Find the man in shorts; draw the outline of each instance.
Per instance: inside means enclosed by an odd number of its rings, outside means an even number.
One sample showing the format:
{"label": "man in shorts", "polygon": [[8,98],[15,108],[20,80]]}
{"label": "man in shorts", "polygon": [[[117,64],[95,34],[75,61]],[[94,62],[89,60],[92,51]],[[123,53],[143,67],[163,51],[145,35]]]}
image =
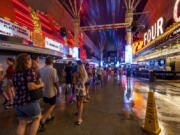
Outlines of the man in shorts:
{"label": "man in shorts", "polygon": [[45,63],[46,64],[41,70],[40,68],[40,73],[42,80],[43,81],[45,85],[43,93],[43,100],[45,104],[45,111],[42,117],[41,123],[41,127],[43,131],[44,129],[45,123],[50,120],[52,120],[55,118],[52,115],[53,112],[55,108],[56,104],[56,98],[59,94],[59,83],[58,85],[59,80],[57,74],[57,72],[55,68],[53,68],[53,58],[51,57],[47,57]]}

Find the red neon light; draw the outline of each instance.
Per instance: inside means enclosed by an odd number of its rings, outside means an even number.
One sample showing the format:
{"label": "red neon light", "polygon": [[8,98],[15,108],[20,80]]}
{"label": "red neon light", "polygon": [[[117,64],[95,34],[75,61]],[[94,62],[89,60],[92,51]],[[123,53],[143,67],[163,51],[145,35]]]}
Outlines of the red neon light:
{"label": "red neon light", "polygon": [[25,25],[28,26],[28,27],[33,29],[33,25],[30,23],[17,16],[16,17],[17,21],[23,25],[27,24]]}
{"label": "red neon light", "polygon": [[57,30],[61,29],[59,27],[55,25],[55,29]]}
{"label": "red neon light", "polygon": [[[21,22],[17,21],[16,20],[17,23],[23,26],[25,26],[25,24]],[[31,30],[32,30],[34,29],[29,26],[27,26],[25,27]]]}
{"label": "red neon light", "polygon": [[40,19],[44,20],[45,22],[49,24],[49,20],[46,18],[40,13],[38,15]]}
{"label": "red neon light", "polygon": [[16,9],[15,8],[15,12],[19,15],[25,18],[31,22],[32,22],[32,18],[31,18],[27,15],[24,14],[20,11]]}
{"label": "red neon light", "polygon": [[41,23],[42,27],[44,27],[50,31],[52,31],[52,28],[51,28],[45,24],[43,23]]}
{"label": "red neon light", "polygon": [[44,31],[42,33],[49,38],[50,38],[57,41],[58,42],[64,44],[64,41],[60,39],[59,39],[56,37]]}
{"label": "red neon light", "polygon": [[52,39],[55,39],[55,37],[47,32],[45,31],[41,32],[46,36]]}
{"label": "red neon light", "polygon": [[29,12],[31,12],[29,8],[25,5],[20,2],[21,1],[16,0],[12,0],[13,3],[21,7],[25,10]]}

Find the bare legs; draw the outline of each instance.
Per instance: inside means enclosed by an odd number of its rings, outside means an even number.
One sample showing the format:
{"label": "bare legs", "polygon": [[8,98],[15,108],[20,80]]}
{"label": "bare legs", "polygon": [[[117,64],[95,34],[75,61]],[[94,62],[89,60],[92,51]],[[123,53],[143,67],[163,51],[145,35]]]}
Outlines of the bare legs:
{"label": "bare legs", "polygon": [[83,120],[82,119],[83,110],[84,104],[83,106],[84,98],[84,97],[77,96],[77,104],[78,116],[77,121],[78,123],[76,124],[80,125],[81,124]]}
{"label": "bare legs", "polygon": [[29,133],[30,131],[29,135],[36,135],[36,134],[38,130],[41,118],[41,115],[38,115],[33,121],[33,122],[31,125],[30,130]]}
{"label": "bare legs", "polygon": [[[37,134],[37,130],[38,130],[41,117],[41,115],[37,115],[33,120],[33,121],[31,125],[30,129],[28,133],[28,135],[36,135]],[[18,124],[17,131],[16,130],[17,134],[18,135],[24,135],[27,127],[28,119],[23,119],[25,120],[19,120],[19,126]]]}
{"label": "bare legs", "polygon": [[86,88],[86,96],[87,94],[86,99],[89,100],[90,99],[89,88],[90,90],[90,85],[87,85]]}
{"label": "bare legs", "polygon": [[42,121],[41,119],[43,125],[44,123],[45,125],[46,120],[51,117],[52,114],[55,108],[55,105],[50,105],[46,104],[45,107],[45,111],[42,117]]}

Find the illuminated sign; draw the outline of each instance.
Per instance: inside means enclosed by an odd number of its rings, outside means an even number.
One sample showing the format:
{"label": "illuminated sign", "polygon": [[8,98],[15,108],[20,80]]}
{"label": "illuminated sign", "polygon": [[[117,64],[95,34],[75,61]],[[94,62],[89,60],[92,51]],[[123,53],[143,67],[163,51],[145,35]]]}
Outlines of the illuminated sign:
{"label": "illuminated sign", "polygon": [[9,36],[13,36],[22,38],[28,40],[30,40],[30,31],[27,29],[16,24],[6,20],[2,18],[0,18],[0,34]]}
{"label": "illuminated sign", "polygon": [[180,3],[180,0],[176,0],[176,2],[174,8],[174,12],[173,13],[174,19],[176,22],[180,22],[180,16],[178,16],[178,10],[179,12],[178,7]]}
{"label": "illuminated sign", "polygon": [[145,45],[153,40],[159,36],[164,33],[163,27],[164,23],[164,19],[162,17],[160,18],[159,18],[157,22],[151,27],[152,28],[148,30],[144,35],[144,43]]}
{"label": "illuminated sign", "polygon": [[31,39],[34,44],[34,45],[39,47],[44,48],[45,40],[45,39],[44,35],[40,33],[32,32]]}
{"label": "illuminated sign", "polygon": [[34,28],[34,32],[38,33],[42,33],[41,26],[38,16],[36,12],[36,11],[31,8],[31,16],[33,20]]}
{"label": "illuminated sign", "polygon": [[132,46],[133,44],[133,55],[134,55],[139,51],[142,49],[143,49],[144,45],[144,41],[143,40],[140,40],[133,42]]}
{"label": "illuminated sign", "polygon": [[74,47],[73,49],[73,53],[72,54],[73,58],[79,59],[79,48],[78,47]]}
{"label": "illuminated sign", "polygon": [[69,53],[68,54],[72,56],[73,54],[73,49],[71,48],[69,48]]}
{"label": "illuminated sign", "polygon": [[63,53],[64,51],[64,49],[63,44],[60,43],[51,39],[46,37],[45,40],[45,48],[46,48],[57,51]]}
{"label": "illuminated sign", "polygon": [[131,64],[132,62],[132,46],[130,45],[126,45],[125,50],[125,63],[127,63]]}
{"label": "illuminated sign", "polygon": [[173,35],[179,34],[180,32],[180,28],[176,29],[173,33]]}

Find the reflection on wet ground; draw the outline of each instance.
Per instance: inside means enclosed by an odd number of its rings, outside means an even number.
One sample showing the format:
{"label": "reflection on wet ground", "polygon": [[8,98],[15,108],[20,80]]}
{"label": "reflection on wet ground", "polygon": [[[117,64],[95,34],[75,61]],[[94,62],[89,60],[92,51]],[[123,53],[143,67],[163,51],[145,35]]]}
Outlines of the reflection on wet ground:
{"label": "reflection on wet ground", "polygon": [[[140,80],[133,78],[127,78],[124,76],[113,77],[109,76],[105,78],[103,87],[99,87],[96,89],[92,89],[91,92],[92,97],[89,103],[85,104],[84,121],[83,125],[79,127],[74,126],[73,123],[75,119],[73,115],[76,107],[75,102],[71,102],[72,96],[72,92],[65,98],[63,89],[60,90],[61,96],[57,99],[56,120],[49,125],[47,131],[43,133],[40,133],[40,135],[101,135],[146,135],[146,133],[142,132],[141,127],[144,121],[148,94],[149,89],[153,89],[155,92],[159,123],[162,130],[161,135],[179,135],[180,133],[180,89],[177,85],[175,86],[171,84],[173,82],[158,82],[150,83],[146,81]],[[0,135],[13,135],[17,125],[17,121],[16,116],[13,110],[5,110],[0,106]],[[65,100],[67,98],[67,104]]]}
{"label": "reflection on wet ground", "polygon": [[[180,133],[180,87],[176,87],[179,85],[172,84],[175,86],[170,85],[168,85],[173,83],[167,83],[168,82],[163,83],[157,82],[151,83],[144,81],[145,82],[132,78],[129,80],[130,84],[128,84],[128,80],[124,75],[121,80],[122,86],[126,86],[125,89],[132,97],[132,106],[132,111],[141,119],[143,124],[145,114],[147,101],[148,91],[152,88],[155,92],[156,99],[156,103],[158,111],[159,121],[162,131],[160,135],[179,135]],[[129,97],[128,93],[124,99],[127,103],[127,98],[129,98]],[[133,88],[133,93],[127,89]],[[128,108],[127,110],[131,110],[131,109]]]}

